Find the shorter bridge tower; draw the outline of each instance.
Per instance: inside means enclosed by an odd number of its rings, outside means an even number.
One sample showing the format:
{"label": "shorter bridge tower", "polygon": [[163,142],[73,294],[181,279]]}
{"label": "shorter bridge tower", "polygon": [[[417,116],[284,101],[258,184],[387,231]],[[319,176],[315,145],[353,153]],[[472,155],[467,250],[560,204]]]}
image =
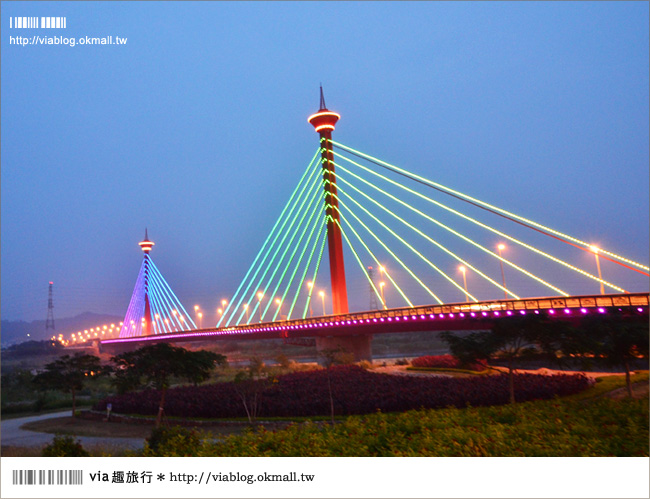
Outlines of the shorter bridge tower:
{"label": "shorter bridge tower", "polygon": [[144,257],[125,317],[119,334],[120,338],[155,335],[196,329],[196,325],[163,277],[151,258],[150,253],[155,243],[148,238],[148,230],[145,230],[145,239],[138,244],[144,253]]}

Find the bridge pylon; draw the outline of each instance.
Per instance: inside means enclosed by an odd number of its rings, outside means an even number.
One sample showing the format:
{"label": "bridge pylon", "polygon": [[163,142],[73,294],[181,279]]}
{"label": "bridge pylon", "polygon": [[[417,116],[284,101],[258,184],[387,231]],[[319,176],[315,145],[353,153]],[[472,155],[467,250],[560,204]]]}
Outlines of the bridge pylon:
{"label": "bridge pylon", "polygon": [[[308,122],[312,125],[319,134],[322,154],[322,165],[325,195],[325,209],[327,220],[327,231],[333,315],[348,314],[348,304],[339,210],[336,183],[334,160],[331,141],[335,125],[340,118],[339,114],[331,111],[326,108],[323,91],[321,85],[320,90],[320,109],[308,118]],[[363,334],[363,338],[354,337],[350,338],[333,338],[326,337],[317,339],[317,350],[336,348],[346,350],[354,354],[356,360],[371,360],[371,336]]]}

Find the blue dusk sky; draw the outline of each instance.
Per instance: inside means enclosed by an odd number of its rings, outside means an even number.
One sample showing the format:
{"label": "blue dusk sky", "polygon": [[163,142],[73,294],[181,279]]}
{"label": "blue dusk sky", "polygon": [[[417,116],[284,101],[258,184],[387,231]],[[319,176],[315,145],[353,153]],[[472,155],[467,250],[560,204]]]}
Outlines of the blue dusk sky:
{"label": "blue dusk sky", "polygon": [[[49,280],[54,282],[55,319],[89,311],[124,316],[142,260],[138,244],[147,228],[155,245],[151,257],[187,309],[198,303],[213,318],[220,300],[232,296],[317,148],[318,136],[305,119],[318,109],[320,82],[329,108],[342,114],[333,139],[447,186],[648,265],[649,219],[649,6],[643,2],[2,2],[1,117],[1,315],[8,320],[45,320]],[[126,38],[126,45],[18,45],[15,37],[45,36]],[[648,278],[603,261],[603,275],[630,291],[648,291]],[[15,16],[65,16],[66,29],[18,29],[9,26]],[[350,273],[351,309],[368,308],[368,288]],[[582,254],[571,261],[595,273],[594,255]],[[568,286],[572,293],[598,293],[597,282]],[[543,268],[545,280],[563,282],[563,271]],[[321,273],[317,285],[327,290],[327,272]],[[498,262],[490,268],[495,279],[500,277]],[[346,253],[346,266],[354,267],[353,257]]]}

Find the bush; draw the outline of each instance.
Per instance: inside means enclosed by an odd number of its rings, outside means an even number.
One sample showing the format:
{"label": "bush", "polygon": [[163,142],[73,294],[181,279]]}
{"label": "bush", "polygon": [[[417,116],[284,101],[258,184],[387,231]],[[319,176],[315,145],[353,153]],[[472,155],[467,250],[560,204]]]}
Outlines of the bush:
{"label": "bush", "polygon": [[[329,371],[336,414],[345,415],[374,413],[378,410],[385,412],[399,412],[412,409],[429,408],[499,405],[509,403],[508,375],[500,375],[462,378],[397,376],[362,370],[359,366],[334,366]],[[247,393],[254,393],[258,417],[293,417],[326,415],[330,413],[330,401],[328,389],[328,370],[296,372],[268,380],[247,380]],[[166,401],[166,411],[169,416],[212,418],[239,418],[247,416],[240,396],[241,386],[235,383],[221,383],[194,387],[181,387],[168,389]],[[514,378],[517,401],[545,399],[577,393],[589,387],[589,379],[581,375],[553,375],[516,374]],[[97,404],[94,409],[104,411],[107,403],[111,402],[115,413],[153,415],[157,413],[160,393],[154,389],[141,392],[110,397]]]}
{"label": "bush", "polygon": [[410,363],[407,359],[403,358],[404,359],[399,359],[395,361],[395,365],[398,366],[405,366],[410,364]]}
{"label": "bush", "polygon": [[201,435],[197,431],[187,428],[176,426],[162,426],[153,429],[151,435],[146,441],[149,452],[147,453],[155,456],[192,456],[201,442]]}
{"label": "bush", "polygon": [[70,436],[56,435],[51,443],[45,446],[42,453],[44,457],[86,457],[90,455],[83,447],[80,441],[76,441]]}
{"label": "bush", "polygon": [[485,361],[481,361],[474,363],[461,363],[459,359],[451,355],[426,356],[420,357],[413,359],[412,364],[414,367],[425,368],[432,368],[465,369],[476,371],[481,371],[485,369],[486,363]]}

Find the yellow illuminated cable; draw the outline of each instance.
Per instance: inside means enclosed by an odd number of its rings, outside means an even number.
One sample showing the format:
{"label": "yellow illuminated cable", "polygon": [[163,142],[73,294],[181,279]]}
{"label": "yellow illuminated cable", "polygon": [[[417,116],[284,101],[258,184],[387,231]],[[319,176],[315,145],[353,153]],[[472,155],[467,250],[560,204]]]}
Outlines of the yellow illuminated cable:
{"label": "yellow illuminated cable", "polygon": [[[521,221],[559,236],[573,242],[589,248],[591,244],[538,223],[515,214],[452,189],[388,163],[337,142],[331,140],[332,143],[342,148],[402,173],[406,174],[420,181],[454,194],[461,197],[504,214]],[[606,250],[599,249],[600,252],[614,258],[650,272],[650,267],[647,266]]]}
{"label": "yellow illuminated cable", "polygon": [[[549,254],[485,224],[420,193],[409,188],[366,167],[346,157],[335,152],[337,156],[402,189],[438,206],[479,226],[503,237],[525,248],[566,267],[585,276],[610,287],[620,292],[626,293],[627,291],[610,282],[604,280]],[[363,182],[382,192],[378,187],[362,178],[350,172],[341,165],[338,167],[354,176]],[[511,266],[515,266],[511,262],[491,252],[491,255]],[[398,199],[399,202],[416,211],[419,211],[412,208]],[[428,218],[426,215],[422,215]]]}

